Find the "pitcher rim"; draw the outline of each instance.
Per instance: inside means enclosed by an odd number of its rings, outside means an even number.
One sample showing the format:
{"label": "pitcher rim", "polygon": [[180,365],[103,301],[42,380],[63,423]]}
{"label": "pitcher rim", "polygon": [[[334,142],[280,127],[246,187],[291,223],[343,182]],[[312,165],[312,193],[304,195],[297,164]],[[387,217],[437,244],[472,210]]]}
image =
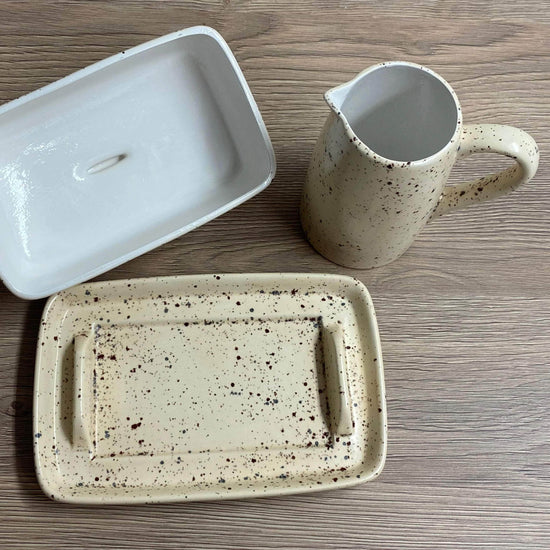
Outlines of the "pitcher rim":
{"label": "pitcher rim", "polygon": [[[377,161],[392,167],[420,166],[431,163],[436,158],[443,154],[453,146],[458,141],[462,127],[462,112],[459,100],[455,92],[449,83],[436,72],[422,65],[413,62],[403,61],[390,61],[379,63],[371,66],[360,72],[351,79],[324,92],[324,98],[329,107],[344,125],[347,135],[350,140],[358,149]],[[404,161],[392,160],[377,153],[362,141],[353,130],[346,117],[341,110],[334,102],[331,98],[332,94],[358,81],[367,74],[383,67],[388,67],[391,66],[406,66],[421,70],[427,73],[441,82],[454,100],[457,117],[455,129],[451,137],[445,145],[431,155],[423,158],[410,161]]]}

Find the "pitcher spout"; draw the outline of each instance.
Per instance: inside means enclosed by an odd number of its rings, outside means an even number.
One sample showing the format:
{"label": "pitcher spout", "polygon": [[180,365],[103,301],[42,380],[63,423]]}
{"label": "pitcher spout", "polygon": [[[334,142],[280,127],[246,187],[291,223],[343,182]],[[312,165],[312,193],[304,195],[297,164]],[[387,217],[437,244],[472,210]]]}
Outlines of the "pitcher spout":
{"label": "pitcher spout", "polygon": [[325,100],[329,106],[335,113],[338,116],[342,116],[342,108],[349,94],[357,80],[357,76],[355,78],[345,83],[335,87],[325,92],[324,96]]}

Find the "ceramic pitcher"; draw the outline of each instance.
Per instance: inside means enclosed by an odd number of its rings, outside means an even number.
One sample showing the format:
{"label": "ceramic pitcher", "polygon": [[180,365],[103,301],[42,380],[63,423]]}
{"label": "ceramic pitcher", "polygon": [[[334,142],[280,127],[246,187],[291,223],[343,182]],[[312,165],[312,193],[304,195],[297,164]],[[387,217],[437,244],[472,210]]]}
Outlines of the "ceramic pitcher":
{"label": "ceramic pitcher", "polygon": [[[328,91],[325,98],[331,110],[313,153],[302,197],[301,218],[306,235],[314,247],[328,259],[347,267],[370,268],[390,263],[405,252],[428,221],[450,210],[497,197],[513,190],[533,177],[538,165],[538,149],[534,140],[525,132],[513,127],[491,124],[463,125],[460,105],[454,91],[444,79],[427,68],[408,62],[390,62],[376,65],[364,71],[351,81]],[[515,159],[515,164],[502,172],[454,186],[445,186],[456,159],[479,152],[499,153]]]}

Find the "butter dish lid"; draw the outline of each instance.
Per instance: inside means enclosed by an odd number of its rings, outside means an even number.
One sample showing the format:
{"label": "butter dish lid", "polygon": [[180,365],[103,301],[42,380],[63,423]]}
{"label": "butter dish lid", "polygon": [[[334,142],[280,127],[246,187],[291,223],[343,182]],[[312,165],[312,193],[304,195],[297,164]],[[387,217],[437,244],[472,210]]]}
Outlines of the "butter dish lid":
{"label": "butter dish lid", "polygon": [[386,418],[382,360],[373,306],[365,286],[355,279],[335,275],[255,274],[251,275],[209,275],[103,282],[76,286],[52,297],[45,308],[38,345],[34,397],[34,439],[37,476],[45,493],[56,500],[85,503],[165,502],[270,495],[335,488],[376,478],[383,466],[386,449]]}
{"label": "butter dish lid", "polygon": [[262,191],[271,181],[275,172],[275,158],[266,128],[244,77],[226,42],[213,28],[199,26],[178,31],[117,54],[0,107],[0,233],[2,237],[0,276],[11,291],[24,298],[41,298],[95,276],[202,225]]}

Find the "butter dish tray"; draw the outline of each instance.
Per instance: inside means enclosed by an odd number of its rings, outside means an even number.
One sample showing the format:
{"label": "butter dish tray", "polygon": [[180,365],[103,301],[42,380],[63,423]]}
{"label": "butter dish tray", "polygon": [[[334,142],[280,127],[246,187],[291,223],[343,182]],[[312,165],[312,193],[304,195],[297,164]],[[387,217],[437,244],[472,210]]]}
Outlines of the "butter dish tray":
{"label": "butter dish tray", "polygon": [[382,469],[386,453],[386,413],[382,358],[374,309],[366,287],[356,279],[337,275],[315,274],[234,274],[171,277],[100,282],[79,285],[52,296],[45,307],[38,342],[34,395],[34,449],[37,477],[44,492],[55,500],[77,503],[103,504],[184,501],[279,495],[348,486],[374,479]]}
{"label": "butter dish tray", "polygon": [[271,181],[275,172],[274,152],[259,111],[243,75],[227,44],[215,30],[201,25],[173,33],[112,56],[0,107],[0,233],[2,237],[0,276],[9,289],[22,298],[41,298],[93,277],[204,224],[262,191]]}

